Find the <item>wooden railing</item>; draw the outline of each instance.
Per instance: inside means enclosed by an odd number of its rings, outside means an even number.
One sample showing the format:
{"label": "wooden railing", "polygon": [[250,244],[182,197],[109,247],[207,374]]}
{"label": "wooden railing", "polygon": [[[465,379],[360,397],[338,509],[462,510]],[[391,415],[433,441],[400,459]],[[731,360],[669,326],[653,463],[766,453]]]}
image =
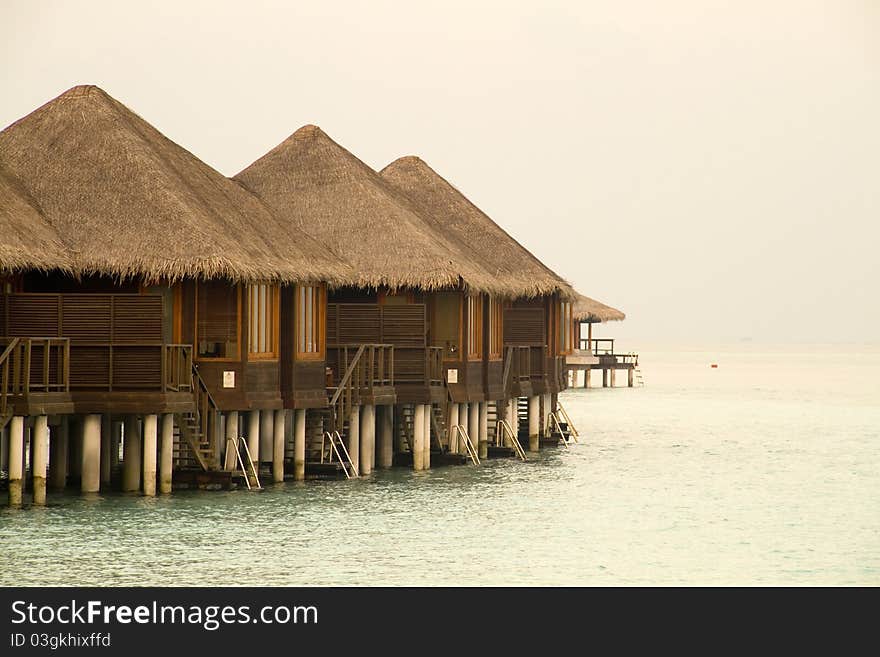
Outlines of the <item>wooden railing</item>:
{"label": "wooden railing", "polygon": [[0,338],[0,353],[4,353],[2,389],[9,396],[22,396],[32,393],[64,393],[74,390],[93,390],[109,392],[124,390],[151,390],[159,392],[188,392],[192,390],[192,346],[183,344],[137,343],[72,342],[66,338],[20,338]]}
{"label": "wooden railing", "polygon": [[75,390],[94,390],[108,392],[129,390],[167,392],[191,390],[192,349],[191,345],[169,344],[158,342],[135,342],[117,343],[77,341],[71,347],[71,370],[70,389]]}
{"label": "wooden railing", "polygon": [[604,338],[582,339],[580,341],[580,349],[584,351],[590,351],[594,356],[607,355],[614,355],[614,339]]}
{"label": "wooden railing", "polygon": [[14,353],[18,347],[19,338],[13,338],[0,354],[0,431],[6,420],[11,416],[12,412],[11,406],[9,402],[10,390],[10,370],[12,363]]}
{"label": "wooden railing", "polygon": [[217,430],[219,423],[219,407],[213,398],[205,382],[199,373],[197,365],[191,365],[192,392],[198,415],[199,427],[203,436],[213,445],[219,434]]}
{"label": "wooden railing", "polygon": [[6,397],[13,396],[25,396],[34,392],[44,393],[69,391],[70,373],[70,341],[65,338],[44,338],[20,337],[18,338],[0,338],[0,349],[3,349],[2,391]]}
{"label": "wooden railing", "polygon": [[394,385],[394,346],[387,344],[350,344],[337,346],[337,372],[347,372],[351,363],[355,361],[356,354],[361,354],[357,359],[357,364],[352,373],[352,385],[359,391],[366,391],[375,387],[390,386]]}
{"label": "wooden railing", "polygon": [[638,354],[632,353],[615,353],[614,344],[615,340],[611,338],[594,338],[592,339],[581,339],[579,346],[582,351],[587,351],[598,357],[607,357],[614,358],[618,363],[627,364],[638,364]]}
{"label": "wooden railing", "polygon": [[341,427],[352,408],[360,404],[363,397],[372,393],[374,388],[394,386],[395,381],[394,358],[394,346],[387,344],[362,344],[358,345],[341,345],[337,346],[337,371],[342,373],[329,402],[331,413],[332,431],[341,431]]}

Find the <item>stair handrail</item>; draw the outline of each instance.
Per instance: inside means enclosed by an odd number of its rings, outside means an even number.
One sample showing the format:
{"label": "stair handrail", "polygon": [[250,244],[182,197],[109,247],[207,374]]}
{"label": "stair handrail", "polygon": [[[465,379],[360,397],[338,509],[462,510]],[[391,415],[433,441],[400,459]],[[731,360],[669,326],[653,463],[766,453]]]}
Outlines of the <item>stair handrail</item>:
{"label": "stair handrail", "polygon": [[458,425],[454,425],[453,430],[458,432],[459,437],[463,439],[468,455],[473,463],[476,465],[481,465],[481,463],[477,452],[470,438],[466,428],[463,425],[459,424]]}
{"label": "stair handrail", "polygon": [[[338,430],[332,432],[328,431],[323,432],[322,439],[322,464],[323,460],[324,438],[329,439],[330,451],[329,463],[332,463],[333,452],[337,459],[343,468],[343,471],[347,479],[351,479],[353,474],[354,477],[359,477],[359,471],[356,464],[354,464]],[[344,453],[345,459],[341,458]],[[340,454],[340,447],[342,451]]]}
{"label": "stair handrail", "polygon": [[569,432],[575,443],[579,443],[578,442],[579,433],[571,420],[569,415],[563,405],[557,399],[557,414],[561,414],[564,420],[568,427]]}
{"label": "stair handrail", "polygon": [[19,338],[13,338],[0,356],[0,422],[5,418],[10,407],[8,400],[10,394],[9,381],[9,370],[12,359],[11,355],[18,347],[20,340]]}
{"label": "stair handrail", "polygon": [[516,454],[523,461],[527,461],[525,452],[520,443],[518,438],[514,433],[509,423],[503,419],[499,419],[496,426],[496,436],[498,431],[498,427],[501,427],[502,431],[502,444],[499,446],[503,446],[503,439],[506,437],[510,442]]}
{"label": "stair handrail", "polygon": [[[550,413],[548,417],[548,425],[555,425],[556,431],[560,434],[562,443],[568,450],[569,447],[568,442],[565,436],[556,414],[557,413]],[[552,434],[552,426],[549,427],[550,431],[548,432]]]}
{"label": "stair handrail", "polygon": [[232,443],[232,447],[235,451],[236,456],[247,486],[248,490],[254,490],[250,482],[250,477],[240,452],[240,447],[243,446],[246,454],[248,463],[255,482],[255,486],[258,490],[262,489],[259,479],[258,473],[254,465],[247,443],[246,439],[240,436],[227,438],[227,451],[230,447],[230,443]]}
{"label": "stair handrail", "polygon": [[336,404],[345,387],[347,386],[362,355],[366,347],[366,344],[361,344],[358,349],[339,383],[335,392],[329,403],[331,407]]}
{"label": "stair handrail", "polygon": [[[210,418],[209,413],[215,417],[220,410],[209,389],[199,371],[198,364],[193,361],[191,369],[193,385],[192,391],[195,407],[195,412],[199,422],[199,427],[203,435],[210,445],[214,445],[218,437],[213,429],[213,423]],[[196,452],[196,457],[204,469],[209,469],[193,446],[191,446]]]}

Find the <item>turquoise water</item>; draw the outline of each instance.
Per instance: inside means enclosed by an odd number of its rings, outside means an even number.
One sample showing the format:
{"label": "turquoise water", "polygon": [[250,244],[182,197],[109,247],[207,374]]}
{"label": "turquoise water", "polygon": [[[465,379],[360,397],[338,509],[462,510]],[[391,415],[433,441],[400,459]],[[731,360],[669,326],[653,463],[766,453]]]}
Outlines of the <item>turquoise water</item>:
{"label": "turquoise water", "polygon": [[423,474],[398,469],[356,482],[289,483],[263,492],[183,493],[155,499],[114,495],[94,500],[55,495],[46,509],[0,510],[0,585],[352,585],[769,584],[880,584],[880,350],[876,347],[760,347],[746,344],[700,350],[644,349],[645,388],[572,390],[561,397],[584,437],[577,447],[546,450],[526,463],[505,460],[474,467],[440,468]]}

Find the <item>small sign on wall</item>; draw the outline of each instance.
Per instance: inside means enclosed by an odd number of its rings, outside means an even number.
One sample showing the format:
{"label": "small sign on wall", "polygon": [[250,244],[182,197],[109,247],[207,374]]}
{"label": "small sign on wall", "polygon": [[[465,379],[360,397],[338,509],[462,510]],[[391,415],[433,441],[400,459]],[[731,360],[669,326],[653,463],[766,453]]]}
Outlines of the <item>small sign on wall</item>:
{"label": "small sign on wall", "polygon": [[222,388],[235,388],[235,371],[223,371]]}
{"label": "small sign on wall", "polygon": [[447,383],[458,383],[458,369],[447,369]]}

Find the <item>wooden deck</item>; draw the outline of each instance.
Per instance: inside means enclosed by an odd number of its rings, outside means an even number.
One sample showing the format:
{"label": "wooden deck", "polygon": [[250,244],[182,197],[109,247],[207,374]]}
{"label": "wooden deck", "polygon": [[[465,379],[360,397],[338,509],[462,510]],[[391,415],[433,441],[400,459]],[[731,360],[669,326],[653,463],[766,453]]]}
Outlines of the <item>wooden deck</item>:
{"label": "wooden deck", "polygon": [[614,346],[614,339],[601,338],[599,339],[580,339],[579,349],[566,356],[565,366],[572,379],[571,387],[577,387],[578,372],[583,372],[583,388],[590,388],[591,370],[602,370],[602,387],[615,387],[615,373],[622,370],[627,372],[627,387],[634,387],[635,374],[639,366],[639,356],[635,353],[615,353]]}

